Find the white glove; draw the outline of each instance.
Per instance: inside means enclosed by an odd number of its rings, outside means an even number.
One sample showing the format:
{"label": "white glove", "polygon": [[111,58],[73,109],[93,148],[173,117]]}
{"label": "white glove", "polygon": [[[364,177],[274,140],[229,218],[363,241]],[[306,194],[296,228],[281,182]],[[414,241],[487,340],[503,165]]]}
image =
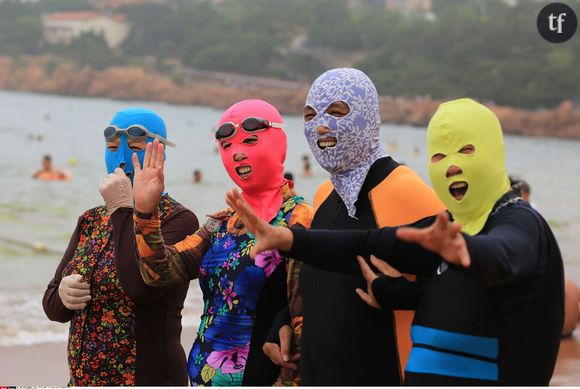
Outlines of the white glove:
{"label": "white glove", "polygon": [[98,188],[106,204],[108,215],[112,215],[114,211],[120,208],[133,208],[133,193],[130,179],[127,177],[122,169],[118,168],[111,174],[110,174],[100,183]]}
{"label": "white glove", "polygon": [[59,296],[64,306],[70,310],[80,310],[84,309],[91,298],[90,293],[90,285],[86,282],[82,281],[82,275],[78,274],[72,274],[61,279],[58,290]]}

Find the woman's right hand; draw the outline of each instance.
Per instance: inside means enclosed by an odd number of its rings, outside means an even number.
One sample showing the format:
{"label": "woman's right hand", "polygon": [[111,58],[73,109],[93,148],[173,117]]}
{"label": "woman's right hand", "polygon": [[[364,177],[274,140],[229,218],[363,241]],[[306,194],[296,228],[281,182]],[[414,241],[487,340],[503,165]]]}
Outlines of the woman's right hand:
{"label": "woman's right hand", "polygon": [[164,188],[164,146],[156,138],[153,143],[147,143],[143,164],[141,167],[136,153],[133,154],[132,158],[135,174],[133,181],[133,194],[135,202],[135,208],[138,212],[145,213],[150,213],[157,210]]}
{"label": "woman's right hand", "polygon": [[82,275],[78,274],[73,274],[62,278],[58,290],[59,296],[64,306],[70,310],[80,310],[84,309],[91,298],[90,293],[90,287],[88,283],[82,280]]}
{"label": "woman's right hand", "polygon": [[256,241],[250,250],[250,254],[251,258],[255,259],[256,255],[261,252],[272,249],[279,249],[283,251],[288,251],[292,248],[293,242],[293,234],[289,228],[273,226],[258,217],[252,210],[239,191],[234,189],[226,194],[226,202],[235,211],[247,230],[254,235]]}

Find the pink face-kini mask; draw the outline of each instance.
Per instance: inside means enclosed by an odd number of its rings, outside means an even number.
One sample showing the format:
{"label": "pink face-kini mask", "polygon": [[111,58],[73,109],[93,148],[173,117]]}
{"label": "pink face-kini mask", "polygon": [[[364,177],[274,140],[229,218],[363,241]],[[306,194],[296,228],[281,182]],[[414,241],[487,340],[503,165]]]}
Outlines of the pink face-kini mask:
{"label": "pink face-kini mask", "polygon": [[219,122],[216,136],[221,157],[225,168],[231,178],[242,190],[242,194],[258,217],[269,222],[277,215],[283,201],[280,187],[286,183],[283,175],[287,144],[286,136],[282,128],[282,118],[276,108],[263,100],[244,100],[233,105],[224,112]]}

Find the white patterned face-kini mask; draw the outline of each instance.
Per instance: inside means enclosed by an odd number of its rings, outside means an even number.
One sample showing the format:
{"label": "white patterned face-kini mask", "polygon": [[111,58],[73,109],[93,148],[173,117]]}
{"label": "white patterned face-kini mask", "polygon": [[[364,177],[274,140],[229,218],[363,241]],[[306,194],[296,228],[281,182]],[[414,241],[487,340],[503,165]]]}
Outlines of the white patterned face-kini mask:
{"label": "white patterned face-kini mask", "polygon": [[[327,71],[315,80],[308,94],[306,105],[312,107],[316,113],[313,119],[305,123],[304,131],[310,148],[318,163],[331,174],[331,181],[347,208],[350,217],[354,217],[355,211],[354,205],[371,165],[378,159],[387,155],[381,146],[379,137],[380,123],[378,96],[375,86],[366,74],[357,69],[347,68],[340,68]],[[325,112],[330,105],[338,101],[346,103],[350,109],[349,113],[342,117],[337,117]],[[319,135],[316,130],[321,125],[331,131],[323,135]],[[336,145],[332,147],[324,147],[333,143],[336,138]],[[326,137],[329,141],[325,142]]]}

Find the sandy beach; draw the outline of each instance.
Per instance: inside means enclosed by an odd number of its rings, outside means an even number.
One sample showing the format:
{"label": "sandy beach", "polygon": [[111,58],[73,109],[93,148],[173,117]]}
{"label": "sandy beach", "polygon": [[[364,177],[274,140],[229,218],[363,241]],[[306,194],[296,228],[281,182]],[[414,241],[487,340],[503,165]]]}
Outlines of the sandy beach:
{"label": "sandy beach", "polygon": [[[0,347],[0,386],[67,386],[68,370],[66,358],[66,342],[55,342],[24,346]],[[579,325],[571,337],[562,339],[554,375],[551,381],[551,386],[576,386],[580,384],[580,327]],[[197,328],[188,326],[183,328],[182,335],[182,343],[186,354],[191,347]],[[567,265],[565,270],[567,276],[580,285],[580,266]]]}
{"label": "sandy beach", "polygon": [[[66,386],[68,374],[66,359],[66,343],[48,343],[31,346],[20,346],[0,348],[0,386]],[[574,386],[580,384],[580,330],[577,329],[574,336],[562,340],[555,372],[551,382],[551,386]],[[182,341],[186,353],[190,348],[196,330],[192,328],[183,328]]]}

